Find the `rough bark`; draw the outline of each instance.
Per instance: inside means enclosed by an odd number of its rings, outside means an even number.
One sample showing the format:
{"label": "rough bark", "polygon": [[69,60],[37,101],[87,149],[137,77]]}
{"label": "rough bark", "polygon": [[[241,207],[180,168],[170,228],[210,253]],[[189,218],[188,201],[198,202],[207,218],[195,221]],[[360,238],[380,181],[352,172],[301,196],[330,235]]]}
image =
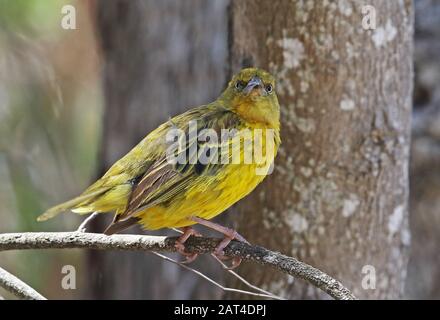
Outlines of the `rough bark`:
{"label": "rough bark", "polygon": [[[224,83],[225,66],[227,51],[226,29],[227,25],[225,1],[205,1],[201,0],[177,1],[102,0],[97,2],[96,12],[97,20],[97,35],[101,45],[104,65],[103,70],[105,105],[101,160],[101,173],[136,144],[149,132],[170,117],[198,105],[212,101],[220,92]],[[186,272],[181,273],[177,267],[142,253],[98,253],[94,252],[89,255],[89,274],[92,291],[91,298],[143,298],[215,298],[220,293],[208,284],[198,285],[198,280]],[[102,231],[105,225],[99,218],[95,225],[95,231]],[[203,265],[210,265],[204,260]]]}
{"label": "rough bark", "polygon": [[[410,235],[408,227],[408,168],[412,87],[412,61],[413,9],[411,1],[370,1],[377,13],[377,29],[367,31],[362,28],[362,1],[232,1],[230,7],[230,64],[233,72],[248,64],[266,68],[277,77],[277,89],[282,107],[282,146],[276,161],[274,173],[254,192],[236,206],[234,215],[230,215],[241,233],[252,243],[266,246],[297,257],[337,277],[360,298],[395,298],[401,296],[406,274]],[[293,298],[325,298],[322,294],[307,284],[266,270],[243,264],[240,272],[253,282],[277,294]],[[366,264],[374,267],[377,279],[375,289],[366,291],[362,286]],[[228,285],[241,287],[233,278]]]}

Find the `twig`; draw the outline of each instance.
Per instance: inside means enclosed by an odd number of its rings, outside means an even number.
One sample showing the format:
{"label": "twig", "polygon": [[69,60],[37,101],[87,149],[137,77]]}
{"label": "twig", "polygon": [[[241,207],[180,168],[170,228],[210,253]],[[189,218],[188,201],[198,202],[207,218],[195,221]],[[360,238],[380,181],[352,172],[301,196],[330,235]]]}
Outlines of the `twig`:
{"label": "twig", "polygon": [[86,218],[80,225],[77,230],[77,232],[84,232],[86,231],[86,227],[90,221],[94,219],[99,213],[98,212],[94,212]]}
{"label": "twig", "polygon": [[264,294],[269,296],[274,299],[281,300],[288,300],[284,298],[276,295],[259,287],[252,284],[245,279],[234,271],[228,268],[218,257],[213,254],[210,255],[219,262],[226,271],[235,277],[249,287]]}
{"label": "twig", "polygon": [[[232,270],[228,268],[228,266],[221,261],[215,254],[211,253],[211,255],[223,268],[225,270],[232,275],[249,287],[259,292],[269,296],[274,299],[281,300],[286,300],[286,299],[276,295],[272,293],[254,285],[249,282],[241,276]],[[176,232],[181,234],[184,233],[180,230],[176,228],[172,228],[172,230],[176,231]]]}
{"label": "twig", "polygon": [[224,291],[244,294],[261,297],[266,298],[273,298],[275,297],[271,294],[266,294],[253,292],[237,289],[227,287],[223,286],[214,280],[207,276],[201,272],[186,265],[173,259],[154,251],[151,251],[151,253],[167,261],[171,262],[180,266],[187,270],[191,271],[192,272],[205,279],[214,285],[218,287]]}
{"label": "twig", "polygon": [[[0,234],[0,251],[24,249],[75,248],[81,248],[107,250],[124,250],[153,251],[176,252],[175,245],[176,237],[170,237],[135,235],[116,235],[108,236],[101,234],[70,232],[62,233],[22,233]],[[254,246],[233,240],[224,250],[226,256],[233,257],[239,257],[243,259],[272,267],[282,272],[304,280],[327,293],[335,299],[356,299],[354,295],[338,281],[321,271],[294,258],[258,246]],[[190,237],[185,244],[186,251],[190,253],[212,253],[221,239],[198,237]]]}
{"label": "twig", "polygon": [[28,285],[16,277],[0,267],[0,287],[1,287],[17,296],[17,297],[28,300],[47,300],[44,297]]}

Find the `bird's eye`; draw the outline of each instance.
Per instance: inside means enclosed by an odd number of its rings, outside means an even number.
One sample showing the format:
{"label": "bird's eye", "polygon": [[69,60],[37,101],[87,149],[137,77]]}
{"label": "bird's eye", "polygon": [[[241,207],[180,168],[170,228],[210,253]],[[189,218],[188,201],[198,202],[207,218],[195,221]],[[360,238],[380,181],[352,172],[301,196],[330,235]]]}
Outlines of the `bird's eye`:
{"label": "bird's eye", "polygon": [[235,83],[235,87],[237,90],[241,90],[245,87],[245,83],[242,81],[238,81]]}
{"label": "bird's eye", "polygon": [[265,89],[267,93],[271,93],[273,90],[273,86],[271,84],[267,84],[265,88]]}

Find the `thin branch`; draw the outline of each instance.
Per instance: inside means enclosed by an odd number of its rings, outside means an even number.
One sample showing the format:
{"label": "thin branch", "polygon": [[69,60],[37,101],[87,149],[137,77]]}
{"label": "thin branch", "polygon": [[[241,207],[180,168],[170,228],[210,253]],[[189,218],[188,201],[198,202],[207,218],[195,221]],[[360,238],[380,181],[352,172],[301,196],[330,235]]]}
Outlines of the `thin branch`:
{"label": "thin branch", "polygon": [[[59,233],[20,233],[0,234],[0,251],[25,249],[74,248],[81,248],[107,250],[161,251],[166,252],[175,252],[175,242],[178,237],[170,237],[135,235],[116,235],[108,236],[101,234],[70,232],[61,232]],[[313,267],[294,258],[258,246],[254,246],[233,240],[224,250],[226,256],[233,257],[239,257],[243,259],[272,267],[282,272],[304,280],[327,293],[333,298],[348,300],[356,299],[354,295],[338,281],[325,273]],[[190,253],[212,253],[221,239],[198,237],[190,237],[185,244],[186,251]]]}
{"label": "thin branch", "polygon": [[86,218],[80,225],[77,230],[77,232],[85,232],[86,230],[87,225],[100,213],[98,212],[94,212]]}
{"label": "thin branch", "polygon": [[[245,279],[234,271],[232,270],[218,258],[215,254],[211,253],[211,255],[223,268],[225,270],[240,281],[244,283],[247,286],[253,289],[254,290],[269,296],[273,299],[282,300],[287,300],[284,298],[276,295],[259,287],[252,284]],[[181,234],[184,233],[180,230],[176,228],[172,228],[172,230],[176,231],[176,232]]]}
{"label": "thin branch", "polygon": [[201,272],[186,265],[171,258],[154,251],[150,252],[167,261],[171,262],[180,266],[187,270],[188,270],[194,273],[203,278],[224,291],[231,292],[239,293],[249,295],[267,298],[270,298],[275,299],[274,295],[270,294],[257,293],[238,289],[231,288],[223,286],[214,280],[207,276]]}
{"label": "thin branch", "polygon": [[223,267],[224,271],[225,270],[232,275],[249,287],[261,293],[269,296],[274,299],[281,300],[288,300],[284,298],[276,295],[259,287],[252,284],[234,271],[228,268],[218,257],[213,254],[210,255]]}
{"label": "thin branch", "polygon": [[28,285],[16,277],[0,267],[0,287],[1,287],[17,296],[17,297],[28,300],[46,300],[46,298],[44,297]]}

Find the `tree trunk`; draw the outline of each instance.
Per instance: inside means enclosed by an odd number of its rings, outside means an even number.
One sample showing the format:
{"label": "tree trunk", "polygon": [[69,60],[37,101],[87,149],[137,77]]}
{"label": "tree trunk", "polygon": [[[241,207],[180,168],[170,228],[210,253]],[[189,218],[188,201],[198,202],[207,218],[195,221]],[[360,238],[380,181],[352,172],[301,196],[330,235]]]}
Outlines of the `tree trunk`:
{"label": "tree trunk", "polygon": [[411,153],[410,178],[411,182],[410,187],[411,192],[410,203],[410,221],[412,236],[411,253],[408,268],[408,277],[406,287],[406,298],[415,299],[440,299],[440,257],[438,253],[440,249],[440,216],[439,212],[440,204],[440,61],[438,57],[440,50],[440,20],[438,16],[440,12],[440,2],[429,0],[417,0],[415,4],[415,76],[412,148]]}
{"label": "tree trunk", "polygon": [[[282,108],[282,147],[275,162],[275,171],[259,188],[234,208],[235,213],[229,215],[237,226],[239,232],[251,242],[295,256],[305,261],[337,278],[360,298],[395,298],[401,296],[406,274],[410,235],[408,227],[408,168],[413,71],[412,66],[413,7],[411,0],[399,1],[374,0],[369,2],[377,11],[377,29],[365,30],[362,25],[364,1],[279,1],[232,1],[230,8],[230,62],[233,73],[248,63],[267,69],[277,77],[277,90]],[[239,271],[250,281],[280,295],[290,298],[327,298],[325,294],[305,283],[253,265],[244,264]],[[237,280],[231,279],[228,286],[241,287]]]}
{"label": "tree trunk", "polygon": [[[197,105],[209,102],[216,98],[224,84],[225,65],[227,53],[227,41],[226,34],[227,22],[225,1],[144,1],[102,0],[97,2],[97,31],[103,54],[103,69],[105,108],[101,158],[102,168],[101,173],[128,151],[148,133],[170,117]],[[94,252],[89,255],[89,273],[92,286],[92,298],[122,299],[127,298],[141,299],[158,298],[213,298],[219,296],[219,292],[206,282],[200,282],[192,273],[180,272],[179,268],[167,262],[163,262],[151,255],[132,253],[108,253]],[[102,232],[105,224],[98,218],[95,229]],[[210,273],[209,264],[204,270]]]}

